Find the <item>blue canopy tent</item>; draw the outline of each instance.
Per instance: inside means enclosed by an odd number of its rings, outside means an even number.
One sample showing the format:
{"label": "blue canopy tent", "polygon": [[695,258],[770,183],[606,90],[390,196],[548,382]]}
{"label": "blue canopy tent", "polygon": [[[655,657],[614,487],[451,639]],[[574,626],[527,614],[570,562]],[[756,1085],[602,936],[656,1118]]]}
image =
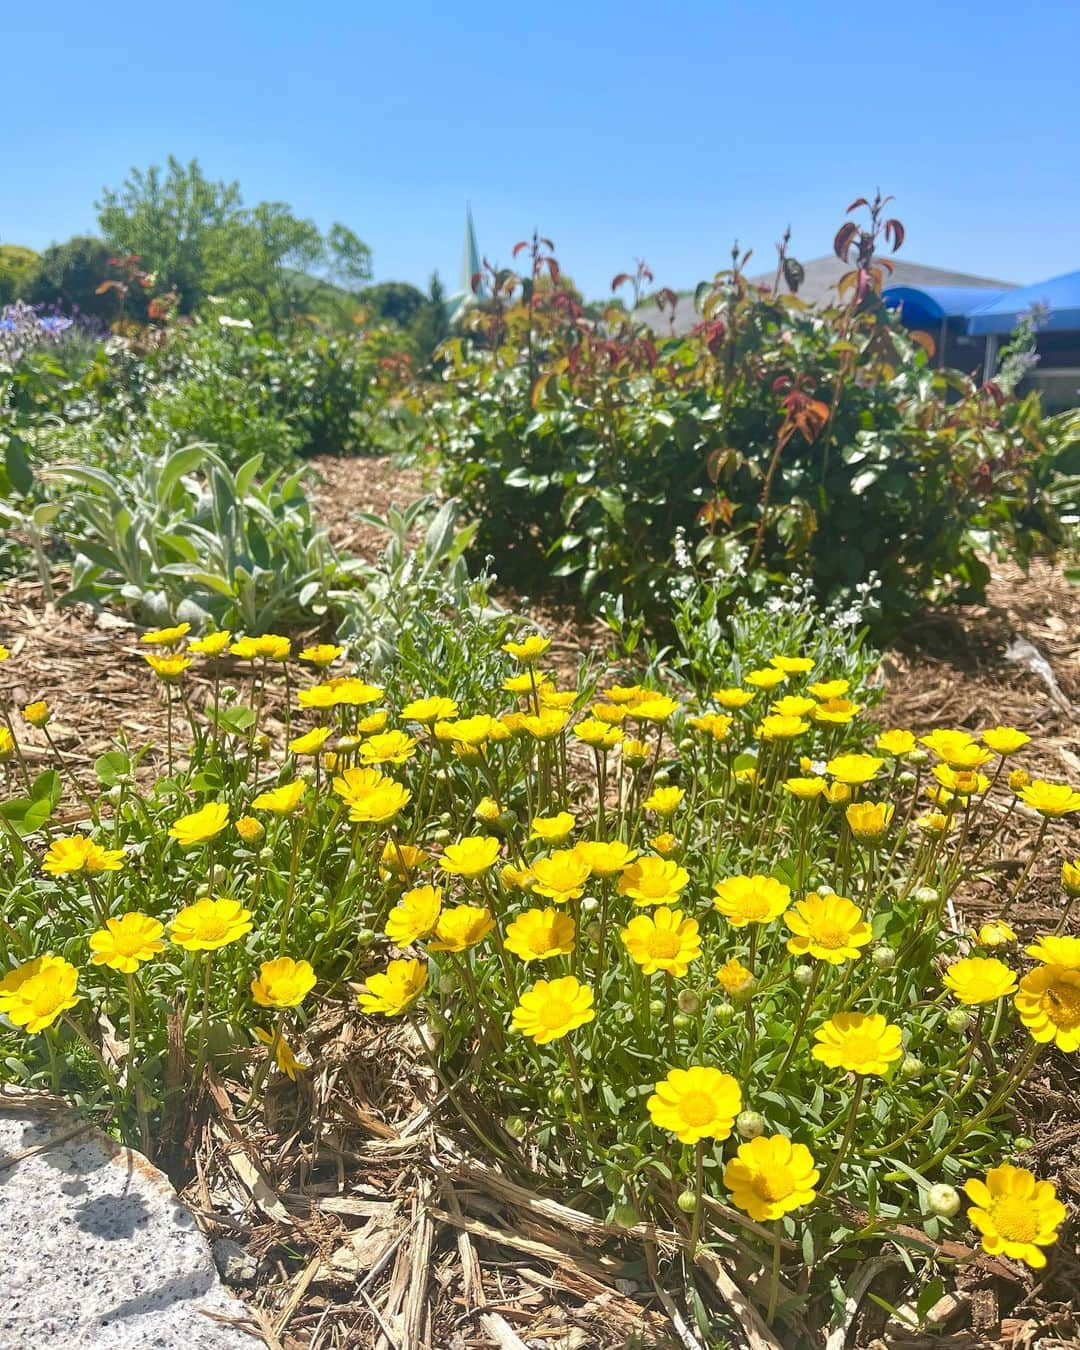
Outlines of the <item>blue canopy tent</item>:
{"label": "blue canopy tent", "polygon": [[903,322],[908,328],[928,332],[934,336],[938,365],[947,364],[947,355],[953,362],[961,360],[957,348],[967,346],[971,340],[964,338],[966,318],[981,306],[1009,295],[1009,289],[989,286],[919,286],[898,284],[885,287],[882,293],[884,304],[899,310]]}
{"label": "blue canopy tent", "polygon": [[1007,335],[1015,329],[1022,316],[1038,305],[1049,311],[1045,320],[1039,323],[1039,333],[1080,330],[1080,271],[1074,271],[1033,285],[1007,291],[979,307],[969,311],[967,333],[974,335]]}

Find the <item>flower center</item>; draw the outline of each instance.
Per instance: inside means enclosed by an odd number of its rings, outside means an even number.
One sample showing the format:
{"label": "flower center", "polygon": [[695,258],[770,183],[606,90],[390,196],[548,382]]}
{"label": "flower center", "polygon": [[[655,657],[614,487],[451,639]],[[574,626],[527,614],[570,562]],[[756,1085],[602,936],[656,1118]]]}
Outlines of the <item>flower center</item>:
{"label": "flower center", "polygon": [[813,939],[819,945],[830,950],[840,948],[846,945],[850,934],[847,929],[835,923],[826,921],[817,925],[813,933]]}
{"label": "flower center", "polygon": [[708,1124],[714,1117],[715,1113],[713,1100],[706,1092],[692,1091],[682,1097],[680,1104],[680,1113],[687,1124],[698,1127]]}
{"label": "flower center", "polygon": [[759,921],[765,918],[768,912],[768,901],[759,894],[753,894],[743,898],[741,909],[746,920]]}
{"label": "flower center", "polygon": [[1056,1027],[1069,1030],[1080,1024],[1080,987],[1069,983],[1059,982],[1048,987],[1044,994],[1042,1004],[1044,1010]]}
{"label": "flower center", "polygon": [[668,959],[678,955],[681,944],[677,934],[668,930],[656,930],[650,937],[647,944],[650,955],[655,958]]}
{"label": "flower center", "polygon": [[787,1198],[794,1189],[790,1172],[786,1167],[767,1164],[754,1175],[753,1188],[762,1199],[769,1201],[777,1201]]}
{"label": "flower center", "polygon": [[856,1032],[848,1035],[845,1042],[844,1049],[845,1059],[859,1063],[865,1063],[879,1058],[879,1046],[877,1040],[872,1036],[864,1032]]}
{"label": "flower center", "polygon": [[541,1008],[538,1015],[538,1020],[545,1029],[552,1030],[565,1025],[570,1019],[572,1010],[570,1004],[564,1000],[558,999],[550,999]]}
{"label": "flower center", "polygon": [[33,981],[27,993],[27,1002],[37,1016],[47,1015],[53,1011],[60,1000],[58,987],[50,982],[40,981]]}
{"label": "flower center", "polygon": [[990,1212],[994,1225],[1001,1237],[1008,1241],[1029,1243],[1034,1241],[1039,1231],[1038,1215],[1030,1200],[1007,1195],[995,1200]]}
{"label": "flower center", "polygon": [[215,940],[225,937],[227,930],[227,923],[223,920],[211,917],[206,917],[200,923],[197,930],[198,937],[203,940]]}

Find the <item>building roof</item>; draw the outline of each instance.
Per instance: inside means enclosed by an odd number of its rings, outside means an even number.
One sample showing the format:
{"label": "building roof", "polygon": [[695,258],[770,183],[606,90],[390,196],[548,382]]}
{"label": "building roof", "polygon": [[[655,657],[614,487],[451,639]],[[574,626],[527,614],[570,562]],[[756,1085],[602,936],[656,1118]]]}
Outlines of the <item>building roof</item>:
{"label": "building roof", "polygon": [[891,285],[883,287],[882,297],[887,306],[899,309],[904,322],[911,328],[939,324],[944,320],[964,318],[1012,292],[1008,290],[977,286],[927,286]]}
{"label": "building roof", "polygon": [[[886,277],[886,287],[907,287],[920,290],[942,287],[958,287],[988,290],[995,294],[1012,289],[1013,283],[897,259],[892,259],[894,271]],[[849,264],[843,263],[832,254],[803,263],[804,278],[797,294],[812,305],[835,303],[838,299],[836,288],[839,279],[852,268]],[[687,333],[700,319],[694,308],[694,293],[679,295],[676,306],[674,332]],[[638,311],[636,317],[660,332],[667,331],[670,319],[670,311],[663,313],[651,302]],[[748,278],[752,284],[772,286],[775,272],[767,272]],[[788,287],[782,282],[781,290],[788,293]]]}

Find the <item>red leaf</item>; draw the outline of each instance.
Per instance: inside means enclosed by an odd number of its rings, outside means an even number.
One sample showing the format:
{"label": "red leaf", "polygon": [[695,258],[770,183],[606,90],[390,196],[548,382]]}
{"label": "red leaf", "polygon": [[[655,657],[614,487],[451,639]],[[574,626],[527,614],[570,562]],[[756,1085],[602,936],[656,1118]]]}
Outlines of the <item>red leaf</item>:
{"label": "red leaf", "polygon": [[899,220],[892,218],[885,222],[884,230],[886,238],[892,245],[892,249],[894,253],[902,246],[905,238],[905,229]]}
{"label": "red leaf", "polygon": [[611,283],[611,289],[613,293],[623,285],[632,280],[631,276],[626,273],[620,273],[615,276]]}
{"label": "red leaf", "polygon": [[865,197],[859,197],[849,205],[846,211],[848,215],[860,207],[868,207],[869,203]]}
{"label": "red leaf", "polygon": [[846,261],[851,246],[859,231],[857,225],[853,222],[847,222],[837,231],[833,245],[835,255],[842,261]]}
{"label": "red leaf", "polygon": [[512,252],[512,256],[516,258],[521,252],[529,247],[528,241],[520,241],[514,245]]}

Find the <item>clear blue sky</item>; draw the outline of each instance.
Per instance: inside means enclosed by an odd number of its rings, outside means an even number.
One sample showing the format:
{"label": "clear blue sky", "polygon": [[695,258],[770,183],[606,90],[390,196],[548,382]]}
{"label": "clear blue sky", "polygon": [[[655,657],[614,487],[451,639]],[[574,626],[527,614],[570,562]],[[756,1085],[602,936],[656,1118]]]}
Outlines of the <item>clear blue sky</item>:
{"label": "clear blue sky", "polygon": [[868,3],[586,0],[539,3],[371,3],[367,0],[193,0],[178,4],[56,2],[6,5],[3,20],[5,134],[0,141],[0,240],[38,247],[95,226],[94,201],[103,185],[119,185],[129,166],[196,156],[211,176],[238,179],[247,200],[280,199],[324,226],[340,218],[372,246],[376,277],[425,283],[433,268],[456,290],[466,198],[472,201],[481,250],[501,262],[535,224],[554,240],[564,267],[590,296],[606,293],[611,276],[644,256],[660,283],[686,288],[724,265],[733,236],[755,250],[753,266],[772,267],[773,243],[790,221],[796,257],[825,253],[847,202],[881,184],[908,228],[907,259],[1026,282],[1080,267],[1080,129],[1076,99],[1080,6],[1064,0]]}

